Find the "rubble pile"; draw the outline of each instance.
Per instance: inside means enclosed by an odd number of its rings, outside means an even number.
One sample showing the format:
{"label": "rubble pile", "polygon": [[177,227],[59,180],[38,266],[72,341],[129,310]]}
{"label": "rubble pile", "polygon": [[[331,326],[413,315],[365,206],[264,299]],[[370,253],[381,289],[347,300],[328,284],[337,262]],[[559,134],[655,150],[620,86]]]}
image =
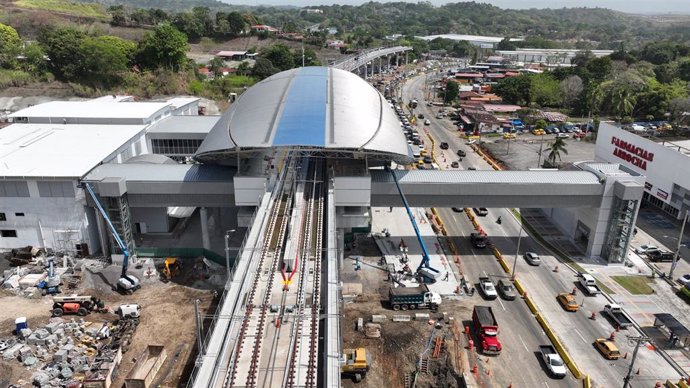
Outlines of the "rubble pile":
{"label": "rubble pile", "polygon": [[[3,289],[14,292],[16,295],[31,298],[39,298],[45,294],[45,284],[49,277],[48,263],[51,261],[63,264],[55,267],[55,275],[62,279],[61,284],[63,288],[73,289],[77,288],[81,280],[81,265],[78,265],[73,258],[66,256],[61,257],[51,256],[33,256],[29,253],[24,252],[23,256],[11,256],[7,258],[14,267],[4,271],[1,275],[0,283]],[[36,252],[35,248],[28,252]],[[17,257],[22,257],[21,261],[17,260]],[[18,254],[13,251],[13,255]]]}
{"label": "rubble pile", "polygon": [[29,369],[35,370],[31,379],[33,385],[41,388],[79,386],[84,381],[106,381],[120,361],[123,353],[127,350],[132,337],[139,322],[138,318],[130,319],[121,319],[112,323],[108,322],[101,324],[86,322],[81,318],[68,320],[59,317],[51,318],[48,324],[34,329],[26,328],[20,329],[15,338],[0,339],[0,352],[5,361],[16,360]]}

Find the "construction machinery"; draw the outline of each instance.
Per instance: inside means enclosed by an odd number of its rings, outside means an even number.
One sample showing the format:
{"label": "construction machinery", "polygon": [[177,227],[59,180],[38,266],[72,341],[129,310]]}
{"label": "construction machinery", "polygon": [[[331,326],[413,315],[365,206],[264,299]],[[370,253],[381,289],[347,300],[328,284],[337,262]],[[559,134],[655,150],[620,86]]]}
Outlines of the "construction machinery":
{"label": "construction machinery", "polygon": [[84,185],[107,224],[111,232],[112,237],[116,242],[123,254],[123,260],[122,269],[120,277],[117,281],[115,289],[122,293],[131,294],[141,287],[139,279],[127,273],[130,254],[125,244],[119,235],[115,227],[101,204],[90,183],[83,182]]}
{"label": "construction machinery", "polygon": [[93,311],[105,311],[105,305],[99,298],[92,296],[61,296],[53,298],[53,306],[51,312],[53,317],[58,317],[67,314],[75,314],[83,317]]}
{"label": "construction machinery", "polygon": [[357,348],[355,349],[348,349],[344,350],[343,357],[341,361],[341,375],[348,376],[352,378],[356,382],[361,382],[362,380],[370,369],[371,363],[371,354],[364,348]]}
{"label": "construction machinery", "polygon": [[46,279],[39,282],[37,286],[41,291],[42,295],[51,295],[60,293],[60,286],[62,282],[60,276],[55,273],[54,262],[53,258],[48,258],[48,275]]}
{"label": "construction machinery", "polygon": [[181,265],[179,261],[174,257],[165,258],[164,267],[162,271],[162,280],[165,282],[170,281],[174,277],[178,276],[181,270]]}
{"label": "construction machinery", "polygon": [[418,227],[407,200],[399,184],[399,182],[394,170],[386,167],[391,174],[395,183],[398,192],[405,207],[408,216],[411,222],[417,238],[422,250],[422,259],[417,269],[418,274],[429,283],[433,283],[438,279],[440,272],[430,266],[430,257]]}

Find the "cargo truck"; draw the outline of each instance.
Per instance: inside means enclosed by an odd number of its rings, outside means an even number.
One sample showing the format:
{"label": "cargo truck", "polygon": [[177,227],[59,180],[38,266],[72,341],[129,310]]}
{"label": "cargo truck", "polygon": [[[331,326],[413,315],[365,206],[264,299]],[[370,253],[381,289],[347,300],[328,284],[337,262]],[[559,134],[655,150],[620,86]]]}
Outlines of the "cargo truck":
{"label": "cargo truck", "polygon": [[473,325],[476,331],[480,341],[479,347],[485,355],[499,355],[502,349],[502,346],[498,338],[499,330],[498,324],[491,307],[489,306],[475,306],[473,312]]}
{"label": "cargo truck", "polygon": [[620,305],[616,304],[608,304],[604,306],[604,311],[615,323],[618,328],[624,329],[629,327],[633,325],[633,321],[629,318]]}
{"label": "cargo truck", "polygon": [[428,308],[434,310],[436,310],[442,301],[440,294],[429,291],[427,285],[423,284],[417,287],[408,287],[390,288],[389,293],[389,301],[394,311],[395,310],[411,310],[419,308]]}

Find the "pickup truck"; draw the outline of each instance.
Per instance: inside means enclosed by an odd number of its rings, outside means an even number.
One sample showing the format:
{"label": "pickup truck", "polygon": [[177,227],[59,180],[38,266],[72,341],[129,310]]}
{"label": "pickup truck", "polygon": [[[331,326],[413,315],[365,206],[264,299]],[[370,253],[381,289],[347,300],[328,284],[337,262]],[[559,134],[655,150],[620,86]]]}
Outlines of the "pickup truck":
{"label": "pickup truck", "polygon": [[633,321],[629,318],[620,305],[614,304],[606,304],[604,307],[604,312],[611,317],[611,318],[616,324],[618,328],[627,328],[633,325]]}
{"label": "pickup truck", "polygon": [[492,280],[488,277],[479,277],[479,286],[485,298],[491,300],[496,299],[498,296],[495,286]]}
{"label": "pickup truck", "polygon": [[592,296],[600,294],[601,292],[598,286],[597,286],[595,278],[592,275],[583,273],[578,273],[579,281],[582,286],[585,290],[588,295]]}
{"label": "pickup truck", "polygon": [[544,362],[550,374],[555,377],[566,377],[567,369],[562,359],[553,346],[549,345],[543,345],[539,347],[542,359]]}

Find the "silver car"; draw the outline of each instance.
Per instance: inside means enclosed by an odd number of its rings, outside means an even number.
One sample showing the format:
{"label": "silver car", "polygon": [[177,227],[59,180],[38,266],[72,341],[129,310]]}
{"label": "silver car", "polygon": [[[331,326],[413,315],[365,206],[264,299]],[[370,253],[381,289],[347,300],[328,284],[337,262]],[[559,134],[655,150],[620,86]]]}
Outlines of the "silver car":
{"label": "silver car", "polygon": [[528,252],[524,254],[524,258],[529,264],[537,266],[541,264],[541,260],[538,254],[537,254],[533,252]]}

